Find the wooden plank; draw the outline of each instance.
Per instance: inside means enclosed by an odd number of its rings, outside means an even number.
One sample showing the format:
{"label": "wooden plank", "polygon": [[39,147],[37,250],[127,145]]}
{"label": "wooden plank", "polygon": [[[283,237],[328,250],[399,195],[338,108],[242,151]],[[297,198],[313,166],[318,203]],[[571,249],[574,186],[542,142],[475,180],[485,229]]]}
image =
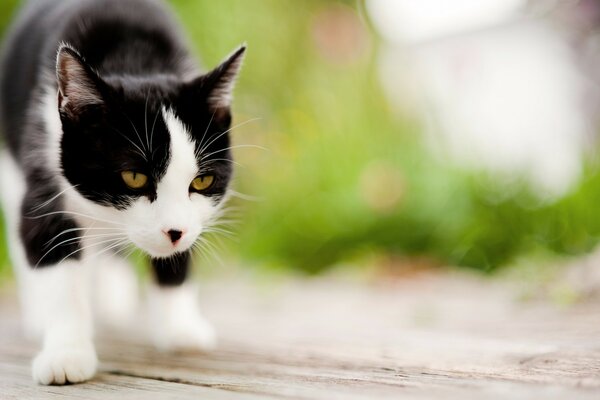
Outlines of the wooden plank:
{"label": "wooden plank", "polygon": [[374,285],[328,280],[280,282],[276,287],[265,288],[250,281],[214,281],[203,285],[202,305],[221,333],[222,341],[216,352],[204,353],[161,354],[143,342],[143,323],[133,320],[131,333],[125,338],[111,333],[99,336],[100,374],[89,383],[64,387],[40,387],[30,381],[29,364],[36,347],[20,337],[13,299],[0,302],[0,398],[117,398],[288,399],[394,399],[398,398],[491,399],[517,398],[574,399],[596,399],[600,390],[600,306],[595,299],[565,309],[546,302],[520,302],[518,294],[511,286],[468,277],[447,275],[424,277],[394,284]]}
{"label": "wooden plank", "polygon": [[125,399],[180,399],[184,400],[189,399],[228,400],[232,399],[257,400],[263,397],[240,393],[235,393],[215,387],[200,385],[184,384],[162,380],[149,379],[125,375],[102,372],[97,375],[93,381],[77,385],[59,386],[42,386],[34,384],[31,378],[29,366],[14,362],[8,363],[0,361],[0,398],[9,400],[66,398],[91,400],[112,398]]}

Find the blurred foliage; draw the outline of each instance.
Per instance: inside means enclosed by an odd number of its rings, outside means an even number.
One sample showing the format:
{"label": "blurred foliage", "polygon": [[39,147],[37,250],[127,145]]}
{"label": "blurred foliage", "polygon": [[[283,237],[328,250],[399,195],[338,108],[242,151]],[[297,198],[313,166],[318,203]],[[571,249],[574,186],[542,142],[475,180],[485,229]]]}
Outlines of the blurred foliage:
{"label": "blurred foliage", "polygon": [[[211,67],[244,41],[248,43],[248,53],[236,93],[234,141],[236,145],[261,145],[269,150],[241,146],[235,149],[236,158],[242,165],[237,172],[235,189],[258,200],[233,199],[232,204],[240,210],[240,224],[234,228],[236,239],[229,249],[246,263],[298,269],[313,273],[335,264],[381,254],[424,257],[440,264],[466,266],[489,271],[531,253],[576,254],[592,249],[600,233],[600,214],[594,212],[600,198],[600,176],[590,164],[581,183],[570,195],[551,203],[540,202],[523,184],[500,185],[495,178],[457,169],[443,163],[428,153],[421,140],[420,127],[416,120],[392,110],[382,92],[376,69],[377,40],[352,1],[339,2],[318,0],[205,1],[171,0],[204,66]],[[0,4],[0,23],[5,23],[14,0]]]}

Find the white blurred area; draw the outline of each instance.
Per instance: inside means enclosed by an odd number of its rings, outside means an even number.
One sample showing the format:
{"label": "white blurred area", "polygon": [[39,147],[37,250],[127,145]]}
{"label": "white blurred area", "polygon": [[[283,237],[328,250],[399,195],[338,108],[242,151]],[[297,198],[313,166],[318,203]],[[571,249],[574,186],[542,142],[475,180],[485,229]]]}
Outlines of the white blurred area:
{"label": "white blurred area", "polygon": [[[531,11],[531,4],[524,0],[366,0],[366,11],[385,42],[379,58],[381,81],[392,103],[404,110],[409,103],[417,103],[427,122],[429,143],[438,154],[468,167],[492,171],[500,178],[525,177],[544,198],[563,195],[577,182],[582,170],[582,155],[591,144],[593,116],[586,113],[584,105],[590,84],[580,71],[576,54],[569,41],[569,33],[552,19]],[[553,2],[546,0],[546,11]]]}

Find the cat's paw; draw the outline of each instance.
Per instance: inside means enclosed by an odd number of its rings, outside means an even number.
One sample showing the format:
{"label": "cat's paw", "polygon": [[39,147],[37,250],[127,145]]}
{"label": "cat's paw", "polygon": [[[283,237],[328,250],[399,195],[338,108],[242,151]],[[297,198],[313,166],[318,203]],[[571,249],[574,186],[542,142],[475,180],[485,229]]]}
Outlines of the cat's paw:
{"label": "cat's paw", "polygon": [[85,381],[93,377],[96,371],[98,360],[93,345],[84,345],[86,346],[67,348],[63,347],[57,348],[46,348],[33,360],[33,378],[38,384],[48,385],[52,384],[61,385],[68,383],[75,383]]}
{"label": "cat's paw", "polygon": [[199,317],[192,320],[180,321],[176,323],[155,327],[154,342],[155,346],[160,350],[165,351],[194,350],[205,351],[213,350],[217,344],[217,336],[214,328],[208,321],[201,317]]}

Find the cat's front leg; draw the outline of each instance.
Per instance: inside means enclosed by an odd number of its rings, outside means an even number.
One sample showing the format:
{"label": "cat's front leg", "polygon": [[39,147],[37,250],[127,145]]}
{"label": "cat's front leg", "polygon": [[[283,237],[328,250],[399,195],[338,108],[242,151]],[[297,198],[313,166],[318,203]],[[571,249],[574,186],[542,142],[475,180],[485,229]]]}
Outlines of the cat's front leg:
{"label": "cat's front leg", "polygon": [[92,300],[95,320],[106,327],[124,331],[137,322],[138,308],[138,280],[133,267],[127,260],[113,253],[105,252],[96,256],[90,261],[93,265],[93,275]]}
{"label": "cat's front leg", "polygon": [[33,361],[32,374],[35,381],[41,384],[60,384],[81,382],[90,379],[95,373],[98,361],[93,342],[93,331],[91,309],[89,267],[80,260],[80,244],[74,230],[74,222],[66,218],[59,213],[53,214],[48,212],[46,217],[32,217],[31,212],[23,216],[20,225],[20,234],[25,257],[13,258],[20,270],[19,277],[22,296],[27,306],[24,311],[31,313],[26,319],[34,323],[35,333],[42,338],[43,348]]}
{"label": "cat's front leg", "polygon": [[39,321],[43,343],[42,351],[35,357],[32,367],[32,373],[35,381],[42,384],[60,384],[81,382],[91,378],[95,373],[97,366],[97,358],[92,338],[92,322],[89,298],[89,285],[85,266],[74,260],[66,260],[58,265],[46,266],[29,272],[26,278],[28,282],[24,287],[34,304]]}
{"label": "cat's front leg", "polygon": [[161,350],[181,350],[185,349],[208,350],[213,349],[216,345],[216,336],[213,326],[202,316],[198,303],[196,286],[186,280],[188,275],[190,259],[189,251],[163,259],[152,259],[152,265],[155,276],[155,283],[149,292],[149,301],[151,330],[155,346]]}

